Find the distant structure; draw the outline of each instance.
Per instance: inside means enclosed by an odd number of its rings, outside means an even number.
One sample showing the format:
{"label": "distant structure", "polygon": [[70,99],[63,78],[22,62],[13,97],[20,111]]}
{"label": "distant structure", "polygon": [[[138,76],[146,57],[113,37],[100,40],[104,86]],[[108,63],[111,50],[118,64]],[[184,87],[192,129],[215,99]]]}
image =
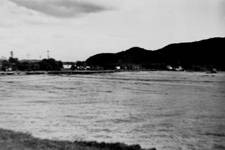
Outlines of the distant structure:
{"label": "distant structure", "polygon": [[10,57],[13,58],[14,58],[14,52],[12,51],[10,51]]}

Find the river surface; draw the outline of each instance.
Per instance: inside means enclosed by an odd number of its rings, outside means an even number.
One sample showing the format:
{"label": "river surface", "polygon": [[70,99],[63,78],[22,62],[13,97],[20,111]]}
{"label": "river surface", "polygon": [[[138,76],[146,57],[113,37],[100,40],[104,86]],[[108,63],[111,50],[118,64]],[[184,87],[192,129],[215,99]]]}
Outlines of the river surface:
{"label": "river surface", "polygon": [[16,130],[30,133],[36,137],[47,138],[57,140],[89,140],[111,142],[123,142],[127,144],[139,144],[145,148],[155,147],[159,150],[216,150],[225,149],[225,73],[210,74],[191,72],[156,72],[125,72],[106,74],[80,75],[59,75],[61,76],[49,75],[13,76],[0,76],[0,128]]}

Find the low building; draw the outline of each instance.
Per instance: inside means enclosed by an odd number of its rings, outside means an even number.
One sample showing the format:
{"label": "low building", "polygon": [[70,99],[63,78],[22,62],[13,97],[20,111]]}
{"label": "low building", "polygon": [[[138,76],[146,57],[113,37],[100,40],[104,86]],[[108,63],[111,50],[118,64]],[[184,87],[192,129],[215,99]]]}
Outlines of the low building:
{"label": "low building", "polygon": [[89,66],[85,66],[85,70],[90,70],[92,68]]}
{"label": "low building", "polygon": [[171,70],[169,71],[173,70],[173,67],[169,65],[166,66],[167,70]]}
{"label": "low building", "polygon": [[72,67],[72,65],[70,64],[63,64],[63,69],[68,70],[70,70]]}
{"label": "low building", "polygon": [[116,66],[115,68],[116,70],[120,70],[121,68],[121,66]]}
{"label": "low building", "polygon": [[174,69],[176,71],[183,71],[184,70],[182,66],[179,66]]}

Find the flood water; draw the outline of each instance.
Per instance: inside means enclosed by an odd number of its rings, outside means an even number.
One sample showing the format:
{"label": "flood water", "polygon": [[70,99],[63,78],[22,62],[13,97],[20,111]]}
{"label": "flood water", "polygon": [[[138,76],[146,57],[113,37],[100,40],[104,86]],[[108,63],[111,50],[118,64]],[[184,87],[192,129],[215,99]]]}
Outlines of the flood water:
{"label": "flood water", "polygon": [[138,144],[146,148],[155,147],[159,150],[216,150],[225,149],[225,73],[212,74],[189,72],[156,72],[125,72],[106,74],[80,75],[62,75],[58,76],[42,75],[20,76],[0,76],[0,128],[11,129],[18,131],[28,132],[37,137],[61,140],[89,140],[111,142],[123,142],[127,144]]}

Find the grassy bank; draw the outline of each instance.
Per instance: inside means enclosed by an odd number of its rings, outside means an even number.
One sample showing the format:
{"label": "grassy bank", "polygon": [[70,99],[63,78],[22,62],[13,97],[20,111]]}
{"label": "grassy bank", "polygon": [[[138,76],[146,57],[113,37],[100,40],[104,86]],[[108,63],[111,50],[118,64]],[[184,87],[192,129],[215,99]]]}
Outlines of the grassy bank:
{"label": "grassy bank", "polygon": [[[87,142],[80,142],[74,141],[76,142],[64,141],[58,141],[43,139],[36,138],[28,134],[8,130],[0,129],[0,150],[144,150],[138,145],[128,145],[120,143],[107,143]],[[150,150],[155,150],[155,148],[150,148],[152,149],[147,149]]]}
{"label": "grassy bank", "polygon": [[92,74],[107,73],[113,73],[117,71],[113,70],[79,70],[73,71],[67,70],[65,71],[10,71],[6,72],[0,71],[0,75],[39,75],[43,74],[56,75],[69,75],[84,74]]}

